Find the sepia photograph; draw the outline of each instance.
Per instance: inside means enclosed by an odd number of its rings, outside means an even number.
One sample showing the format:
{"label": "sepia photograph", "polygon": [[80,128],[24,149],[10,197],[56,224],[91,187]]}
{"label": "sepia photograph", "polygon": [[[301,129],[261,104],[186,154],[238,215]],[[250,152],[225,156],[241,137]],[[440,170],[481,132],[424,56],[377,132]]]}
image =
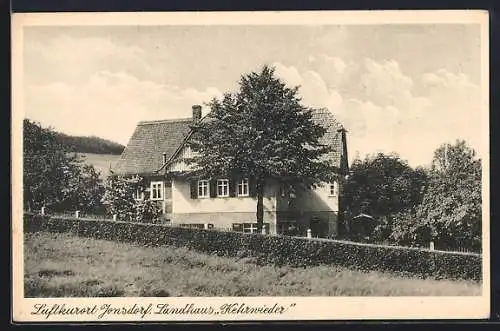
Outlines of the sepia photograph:
{"label": "sepia photograph", "polygon": [[12,198],[14,316],[23,321],[197,320],[420,318],[483,318],[489,315],[489,219],[488,14],[480,11],[430,12],[370,12],[14,14],[13,19],[13,175]]}

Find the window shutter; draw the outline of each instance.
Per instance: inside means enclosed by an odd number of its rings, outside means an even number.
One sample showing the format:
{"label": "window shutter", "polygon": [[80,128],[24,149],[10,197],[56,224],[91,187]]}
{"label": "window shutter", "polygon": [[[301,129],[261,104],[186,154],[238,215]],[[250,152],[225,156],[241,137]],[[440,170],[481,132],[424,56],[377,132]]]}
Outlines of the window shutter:
{"label": "window shutter", "polygon": [[249,194],[251,197],[255,197],[256,195],[256,182],[254,177],[250,177],[248,178],[249,184]]}
{"label": "window shutter", "polygon": [[210,197],[216,197],[217,181],[216,179],[211,179],[209,182],[209,189]]}
{"label": "window shutter", "polygon": [[198,187],[197,182],[196,180],[191,180],[190,183],[190,185],[191,199],[195,199],[199,196],[197,196],[198,191]]}
{"label": "window shutter", "polygon": [[230,178],[229,181],[229,196],[231,197],[235,197],[236,195],[236,187],[237,179],[233,178]]}

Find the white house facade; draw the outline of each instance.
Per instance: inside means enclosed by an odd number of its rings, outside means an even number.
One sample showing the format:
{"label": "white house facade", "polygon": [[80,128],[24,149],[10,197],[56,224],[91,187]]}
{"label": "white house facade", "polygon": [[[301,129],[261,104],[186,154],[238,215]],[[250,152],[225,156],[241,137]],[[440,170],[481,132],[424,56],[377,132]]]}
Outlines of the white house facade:
{"label": "white house facade", "polygon": [[[193,118],[187,119],[140,122],[120,158],[113,172],[117,175],[129,176],[138,175],[145,178],[144,186],[135,194],[137,198],[154,200],[162,210],[165,222],[186,227],[210,228],[247,232],[255,232],[257,227],[256,220],[256,211],[257,201],[252,180],[248,178],[210,178],[193,181],[182,175],[189,169],[185,159],[191,157],[191,151],[186,144],[192,132],[189,125],[201,119],[201,107],[196,105],[193,108]],[[327,131],[323,138],[326,143],[332,144],[334,151],[328,155],[338,166],[339,172],[338,180],[332,183],[326,183],[312,190],[302,190],[291,193],[276,181],[269,181],[265,183],[263,204],[265,232],[272,234],[306,235],[307,229],[311,229],[314,237],[335,237],[338,231],[339,215],[341,211],[340,201],[343,174],[347,173],[347,151],[345,131],[328,110],[320,109],[313,112],[313,119],[326,127]]]}

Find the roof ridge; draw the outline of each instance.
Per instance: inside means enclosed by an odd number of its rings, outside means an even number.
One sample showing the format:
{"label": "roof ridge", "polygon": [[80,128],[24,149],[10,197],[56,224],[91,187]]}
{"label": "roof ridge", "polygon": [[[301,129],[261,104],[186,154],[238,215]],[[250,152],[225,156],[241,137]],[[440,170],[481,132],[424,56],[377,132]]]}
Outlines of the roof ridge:
{"label": "roof ridge", "polygon": [[155,120],[147,121],[139,121],[137,125],[160,124],[163,123],[186,122],[191,121],[193,120],[190,118],[174,118],[172,119]]}

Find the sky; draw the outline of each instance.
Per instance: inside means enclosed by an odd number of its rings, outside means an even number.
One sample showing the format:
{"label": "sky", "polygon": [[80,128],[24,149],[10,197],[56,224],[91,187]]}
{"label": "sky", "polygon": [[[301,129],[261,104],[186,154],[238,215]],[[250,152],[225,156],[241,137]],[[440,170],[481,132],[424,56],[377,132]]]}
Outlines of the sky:
{"label": "sky", "polygon": [[24,32],[23,82],[25,117],[65,133],[76,135],[93,135],[112,140],[126,145],[138,121],[190,117],[192,104],[202,104],[229,91],[234,92],[241,74],[259,70],[266,64],[274,66],[278,76],[290,86],[298,85],[303,104],[312,107],[327,107],[347,129],[349,159],[379,152],[398,154],[412,166],[429,164],[435,149],[443,143],[463,139],[477,151],[481,146],[481,84],[480,25],[452,24],[386,25],[212,26],[52,26],[25,27]]}

